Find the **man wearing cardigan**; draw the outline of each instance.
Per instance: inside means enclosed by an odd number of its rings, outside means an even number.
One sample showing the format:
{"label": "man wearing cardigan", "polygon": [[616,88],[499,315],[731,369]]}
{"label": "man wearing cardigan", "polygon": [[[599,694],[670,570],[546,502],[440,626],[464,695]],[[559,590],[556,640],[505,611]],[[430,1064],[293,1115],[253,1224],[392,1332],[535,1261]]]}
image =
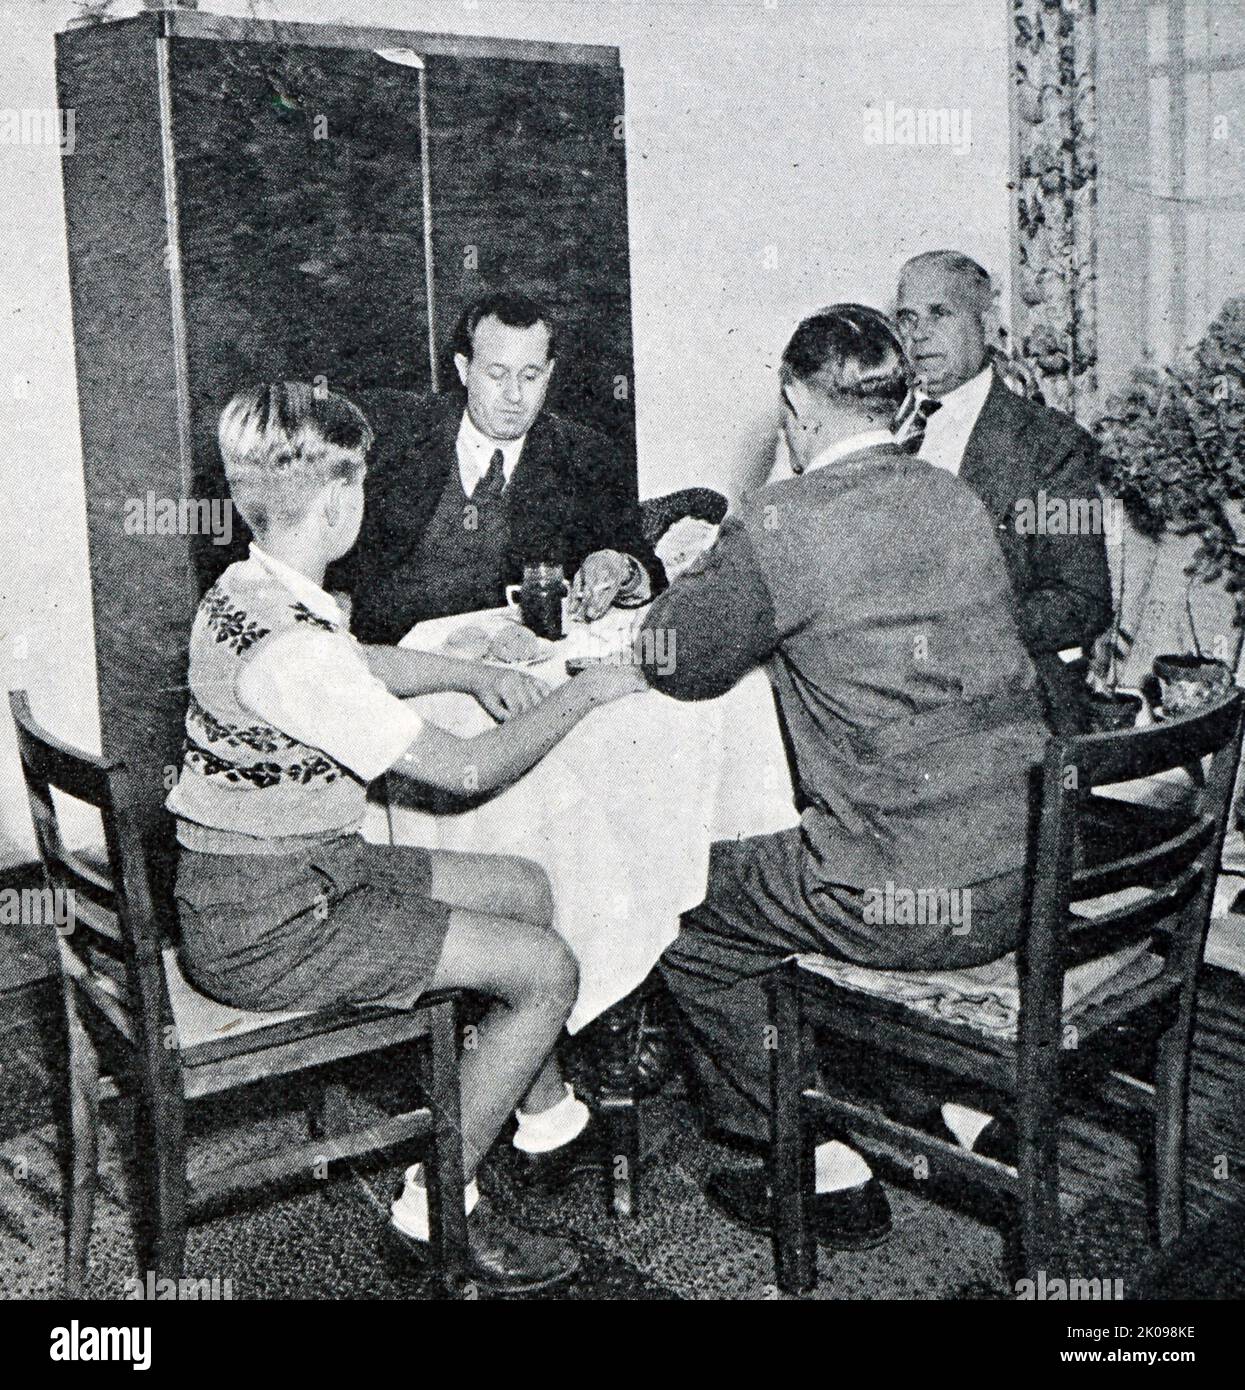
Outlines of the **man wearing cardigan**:
{"label": "man wearing cardigan", "polygon": [[524,563],[547,560],[561,565],[572,582],[572,611],[594,619],[613,605],[640,604],[665,585],[663,568],[642,535],[634,469],[607,437],[542,408],[556,361],[554,322],[543,308],[523,295],[493,294],[471,304],[460,319],[454,361],[466,395],[424,397],[390,389],[355,394],[376,435],[366,487],[366,508],[360,539],[351,555],[330,573],[329,585],[352,595],[354,634],[366,643],[395,644],[418,620],[503,605],[506,586],[520,581]]}
{"label": "man wearing cardigan", "polygon": [[[686,1026],[701,1109],[713,1127],[755,1144],[767,1143],[769,1061],[764,974],[795,953],[825,954],[879,968],[940,969],[982,964],[1012,950],[1021,916],[1030,821],[1030,775],[1048,740],[1033,668],[1017,630],[1011,586],[992,520],[976,494],[958,479],[897,447],[888,428],[908,386],[902,347],[882,315],[860,305],[836,305],[804,320],[783,355],[784,427],[796,476],[761,488],[728,518],[713,549],[655,600],[644,622],[678,654],[672,670],[645,669],[649,684],[679,699],[713,699],[758,663],[769,672],[789,735],[803,811],[798,829],[713,846],[706,899],[687,915],[660,966]],[[839,1141],[818,1144],[813,1222],[820,1239],[838,1249],[859,1249],[885,1240],[891,1226],[887,1198],[862,1157]],[[756,1230],[769,1228],[764,1168],[715,1174],[706,1194],[734,1219]],[[971,904],[969,915],[919,920],[886,909],[901,889]]]}

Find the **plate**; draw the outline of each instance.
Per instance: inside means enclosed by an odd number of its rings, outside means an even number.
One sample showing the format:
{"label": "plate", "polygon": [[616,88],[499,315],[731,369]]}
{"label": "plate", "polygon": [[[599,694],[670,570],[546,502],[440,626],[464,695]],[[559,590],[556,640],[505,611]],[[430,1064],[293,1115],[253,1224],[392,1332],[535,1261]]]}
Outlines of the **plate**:
{"label": "plate", "polygon": [[[532,657],[510,660],[495,656],[486,651],[484,655],[474,656],[452,645],[452,641],[456,633],[451,633],[441,644],[439,650],[440,654],[461,659],[481,661],[505,669],[522,669],[542,665],[554,658],[558,645],[543,638],[536,638],[542,645],[541,650]],[[491,645],[498,635],[512,626],[520,626],[513,620],[504,618],[488,625],[467,623],[455,630],[460,633],[464,628],[476,626]]]}

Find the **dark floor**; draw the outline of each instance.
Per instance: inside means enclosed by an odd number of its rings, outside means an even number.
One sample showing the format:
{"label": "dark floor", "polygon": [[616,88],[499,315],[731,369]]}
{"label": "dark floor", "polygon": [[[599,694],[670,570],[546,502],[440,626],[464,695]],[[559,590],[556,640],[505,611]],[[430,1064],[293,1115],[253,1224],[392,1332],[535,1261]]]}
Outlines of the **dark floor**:
{"label": "dark floor", "polygon": [[[1145,1241],[1141,1181],[1135,1152],[1127,1142],[1069,1123],[1064,1140],[1071,1274],[1124,1281],[1126,1296],[1245,1297],[1245,1173],[1245,981],[1209,970],[1200,1013],[1190,1120],[1190,1234],[1172,1259],[1156,1264]],[[702,1201],[701,1183],[715,1165],[745,1161],[698,1136],[684,1100],[665,1097],[646,1106],[646,1164],[639,1217],[618,1225],[605,1215],[598,1187],[587,1177],[555,1204],[516,1194],[503,1153],[487,1175],[499,1200],[525,1223],[572,1235],[584,1255],[584,1273],[565,1297],[592,1299],[773,1298],[769,1242],[733,1226]],[[191,1232],[186,1271],[193,1278],[231,1280],[234,1298],[418,1298],[438,1295],[424,1278],[386,1267],[381,1239],[387,1204],[402,1165],[343,1169],[329,1179],[202,1223]],[[0,1298],[54,1298],[60,1291],[61,1221],[46,1043],[34,1023],[0,1016],[0,1181]],[[895,1233],[884,1247],[858,1255],[822,1255],[817,1299],[1011,1297],[1002,1265],[1002,1221],[984,1222],[912,1184],[891,1187]],[[108,1131],[92,1261],[92,1296],[120,1297],[135,1266],[115,1130]],[[262,1146],[301,1125],[301,1116],[258,1096],[250,1112],[204,1113],[196,1155],[207,1159]],[[386,1100],[394,1078],[360,1077],[352,1102],[359,1117]]]}

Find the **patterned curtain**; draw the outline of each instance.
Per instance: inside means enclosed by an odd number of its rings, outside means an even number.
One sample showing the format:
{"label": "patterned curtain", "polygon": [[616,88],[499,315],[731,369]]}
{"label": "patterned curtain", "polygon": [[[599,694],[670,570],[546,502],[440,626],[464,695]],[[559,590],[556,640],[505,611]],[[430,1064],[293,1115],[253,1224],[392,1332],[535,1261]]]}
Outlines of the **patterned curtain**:
{"label": "patterned curtain", "polygon": [[1035,370],[1046,403],[1074,414],[1090,410],[1096,390],[1095,204],[1096,200],[1094,33],[1096,0],[1013,0],[1013,25],[1016,233],[1014,276],[1014,338],[1020,356]]}

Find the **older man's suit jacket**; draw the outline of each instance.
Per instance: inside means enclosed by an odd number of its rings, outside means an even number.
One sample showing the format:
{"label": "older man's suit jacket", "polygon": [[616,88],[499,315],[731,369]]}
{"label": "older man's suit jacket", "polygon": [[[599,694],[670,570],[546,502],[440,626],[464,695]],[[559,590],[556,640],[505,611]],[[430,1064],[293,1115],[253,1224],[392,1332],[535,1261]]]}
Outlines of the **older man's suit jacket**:
{"label": "older man's suit jacket", "polygon": [[[353,631],[365,643],[397,642],[417,621],[443,615],[428,610],[418,579],[422,539],[457,460],[456,441],[464,406],[461,395],[423,396],[389,389],[357,393],[355,398],[377,434],[365,487],[365,512],[359,540],[350,555],[329,570],[328,587],[348,591],[353,599]],[[538,558],[562,562],[569,580],[587,555],[602,548],[631,554],[648,570],[655,593],[666,584],[663,567],[642,535],[634,471],[620,450],[602,434],[545,410],[533,424],[507,489],[510,541],[504,583],[519,582],[524,562]],[[506,601],[499,586],[496,603]]]}
{"label": "older man's suit jacket", "polygon": [[996,375],[963,454],[959,475],[979,495],[993,519],[1016,596],[1020,633],[1036,666],[1049,717],[1059,731],[1075,732],[1084,727],[1084,678],[1060,661],[1059,650],[1080,646],[1088,657],[1093,640],[1111,624],[1111,584],[1103,534],[1025,534],[1018,526],[1017,502],[1031,501],[1040,514],[1042,498],[1086,501],[1098,497],[1096,451],[1092,438],[1068,416],[1012,393]]}

